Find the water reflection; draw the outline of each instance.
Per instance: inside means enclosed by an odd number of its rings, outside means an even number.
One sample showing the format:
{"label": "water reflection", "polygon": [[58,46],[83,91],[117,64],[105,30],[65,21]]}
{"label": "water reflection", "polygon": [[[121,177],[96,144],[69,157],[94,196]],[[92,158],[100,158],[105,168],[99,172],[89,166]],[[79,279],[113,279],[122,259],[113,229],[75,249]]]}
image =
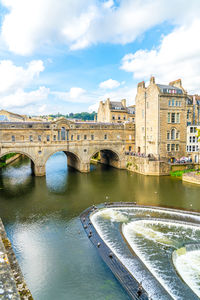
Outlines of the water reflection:
{"label": "water reflection", "polygon": [[183,186],[181,181],[175,180],[168,177],[146,177],[126,171],[119,170],[100,165],[92,166],[92,173],[82,174],[67,167],[67,159],[64,153],[57,153],[49,159],[46,165],[47,173],[46,177],[35,177],[31,175],[30,161],[26,158],[15,162],[1,171],[0,178],[0,214],[6,227],[9,237],[14,244],[14,249],[17,255],[26,279],[35,299],[40,300],[68,299],[73,300],[86,299],[90,300],[121,299],[128,299],[127,295],[101,260],[87,238],[79,221],[79,214],[88,207],[94,204],[99,204],[103,202],[132,201],[142,204],[158,205],[200,210],[199,193],[199,187],[191,186]]}

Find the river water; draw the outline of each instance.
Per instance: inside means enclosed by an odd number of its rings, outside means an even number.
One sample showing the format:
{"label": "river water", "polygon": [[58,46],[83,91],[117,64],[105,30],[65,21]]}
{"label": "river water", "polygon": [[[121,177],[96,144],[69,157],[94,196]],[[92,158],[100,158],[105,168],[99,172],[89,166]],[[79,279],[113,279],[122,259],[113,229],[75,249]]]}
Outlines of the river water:
{"label": "river water", "polygon": [[83,230],[78,216],[83,210],[92,205],[110,201],[115,202],[121,201],[128,202],[134,201],[141,205],[151,205],[178,208],[187,210],[200,211],[199,187],[194,185],[184,183],[176,178],[164,177],[154,177],[144,176],[100,165],[92,166],[90,174],[82,174],[67,167],[67,160],[64,153],[58,153],[50,157],[46,165],[47,176],[39,178],[31,175],[30,161],[26,159],[21,159],[1,170],[0,179],[0,214],[26,280],[35,300],[60,300],[67,299],[74,300],[85,299],[89,300],[104,299],[129,299],[126,293],[106,266],[101,260]]}

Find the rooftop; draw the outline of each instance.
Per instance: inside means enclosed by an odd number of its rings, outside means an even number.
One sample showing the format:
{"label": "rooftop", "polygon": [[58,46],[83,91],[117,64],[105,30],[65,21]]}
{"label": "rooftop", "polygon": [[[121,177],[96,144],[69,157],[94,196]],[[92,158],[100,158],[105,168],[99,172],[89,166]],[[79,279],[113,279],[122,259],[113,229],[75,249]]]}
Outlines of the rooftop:
{"label": "rooftop", "polygon": [[170,85],[157,84],[157,85],[161,91],[163,93],[178,94],[183,94],[182,88],[181,90],[180,88]]}

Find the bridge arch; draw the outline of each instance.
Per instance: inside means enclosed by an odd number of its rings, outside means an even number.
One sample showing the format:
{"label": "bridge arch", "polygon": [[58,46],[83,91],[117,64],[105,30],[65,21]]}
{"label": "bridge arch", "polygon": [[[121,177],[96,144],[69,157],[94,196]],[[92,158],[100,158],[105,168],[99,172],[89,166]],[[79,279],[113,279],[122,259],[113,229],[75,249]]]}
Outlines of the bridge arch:
{"label": "bridge arch", "polygon": [[78,153],[74,151],[68,150],[64,149],[66,148],[60,148],[62,149],[57,149],[53,151],[45,156],[44,163],[46,165],[47,160],[53,155],[56,153],[60,152],[64,152],[66,154],[67,158],[67,162],[68,166],[69,166],[81,172],[88,172],[88,166],[85,166],[85,165],[82,160]]}
{"label": "bridge arch", "polygon": [[21,154],[27,156],[32,162],[33,163],[35,164],[35,158],[32,157],[32,155],[29,155],[31,154],[24,151],[23,151],[16,149],[18,150],[11,149],[13,150],[6,151],[2,153],[0,153],[0,158],[1,158],[6,155],[12,153]]}
{"label": "bridge arch", "polygon": [[94,158],[95,154],[100,153],[100,163],[104,164],[109,165],[116,168],[122,168],[121,162],[122,160],[121,156],[118,152],[118,151],[112,148],[108,147],[103,147],[96,149],[91,155],[89,159],[90,162],[93,156]]}

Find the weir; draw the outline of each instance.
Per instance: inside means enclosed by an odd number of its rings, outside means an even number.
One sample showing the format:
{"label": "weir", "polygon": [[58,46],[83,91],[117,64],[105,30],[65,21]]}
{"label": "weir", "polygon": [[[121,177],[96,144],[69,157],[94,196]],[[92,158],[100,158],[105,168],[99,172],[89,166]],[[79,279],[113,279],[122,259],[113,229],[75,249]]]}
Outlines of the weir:
{"label": "weir", "polygon": [[[130,295],[129,287],[129,281],[124,280],[116,271],[118,267],[124,266],[129,274],[134,279],[133,284],[136,291],[141,283],[143,288],[143,295],[153,299],[199,299],[200,287],[193,278],[197,278],[197,270],[192,270],[188,280],[177,268],[178,260],[174,260],[175,253],[179,248],[184,247],[188,250],[189,245],[196,245],[200,238],[200,214],[155,207],[147,207],[114,203],[93,210],[89,210],[80,216],[85,229],[90,239],[96,246],[98,250],[105,245],[115,258],[116,265],[111,267],[108,265]],[[192,246],[191,255],[187,257],[189,265],[193,252],[199,259],[199,249],[196,249],[197,246]],[[106,253],[101,252],[100,254],[105,262],[110,262]],[[97,247],[99,238],[101,241],[101,246]],[[131,299],[137,299],[137,292],[135,296]],[[92,223],[86,228],[86,223]],[[193,285],[188,283],[193,280]],[[89,221],[83,219],[87,217]],[[187,274],[187,267],[185,271]]]}

